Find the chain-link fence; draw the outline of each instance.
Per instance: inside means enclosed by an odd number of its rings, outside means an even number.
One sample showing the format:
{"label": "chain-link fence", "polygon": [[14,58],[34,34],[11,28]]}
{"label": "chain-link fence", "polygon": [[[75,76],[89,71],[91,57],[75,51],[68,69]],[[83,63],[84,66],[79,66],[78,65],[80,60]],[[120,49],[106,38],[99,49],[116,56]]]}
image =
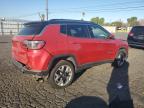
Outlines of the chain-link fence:
{"label": "chain-link fence", "polygon": [[7,19],[0,19],[0,36],[9,35],[14,35],[18,33],[23,26],[24,23],[28,21],[17,20]]}

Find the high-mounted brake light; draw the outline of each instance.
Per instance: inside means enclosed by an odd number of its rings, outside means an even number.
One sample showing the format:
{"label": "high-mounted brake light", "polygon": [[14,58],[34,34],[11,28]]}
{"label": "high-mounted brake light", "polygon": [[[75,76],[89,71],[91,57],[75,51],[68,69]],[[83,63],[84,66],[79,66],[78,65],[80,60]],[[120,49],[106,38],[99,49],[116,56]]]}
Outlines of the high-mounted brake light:
{"label": "high-mounted brake light", "polygon": [[33,41],[25,40],[23,43],[24,47],[28,48],[29,49],[36,50],[40,49],[44,47],[45,43],[44,41]]}

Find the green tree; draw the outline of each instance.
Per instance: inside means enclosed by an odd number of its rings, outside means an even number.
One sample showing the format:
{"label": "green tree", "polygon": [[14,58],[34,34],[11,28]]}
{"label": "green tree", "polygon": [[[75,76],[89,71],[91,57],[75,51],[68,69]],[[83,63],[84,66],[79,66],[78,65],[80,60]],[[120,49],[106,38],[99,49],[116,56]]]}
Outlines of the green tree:
{"label": "green tree", "polygon": [[123,26],[123,22],[119,21],[114,21],[116,22],[112,22],[111,25],[113,26],[122,27]]}
{"label": "green tree", "polygon": [[132,17],[127,19],[128,26],[134,26],[138,25],[137,17]]}
{"label": "green tree", "polygon": [[105,19],[104,18],[96,17],[94,18],[93,19],[92,17],[91,22],[93,22],[97,24],[104,25]]}
{"label": "green tree", "polygon": [[111,23],[106,22],[104,25],[107,26],[111,26]]}
{"label": "green tree", "polygon": [[104,25],[104,20],[105,22],[104,18],[99,18],[99,23],[100,25]]}

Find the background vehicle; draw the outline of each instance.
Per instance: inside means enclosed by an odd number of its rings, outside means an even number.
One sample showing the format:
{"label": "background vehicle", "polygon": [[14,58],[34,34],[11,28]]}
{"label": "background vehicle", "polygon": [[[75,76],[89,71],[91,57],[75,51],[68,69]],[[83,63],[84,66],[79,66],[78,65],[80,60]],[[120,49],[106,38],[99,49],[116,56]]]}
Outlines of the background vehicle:
{"label": "background vehicle", "polygon": [[127,39],[128,43],[130,46],[143,47],[144,49],[144,26],[134,26],[131,30],[129,34],[128,33],[128,38]]}
{"label": "background vehicle", "polygon": [[22,72],[32,74],[38,75],[42,77],[49,75],[49,81],[53,87],[58,88],[62,88],[67,86],[71,84],[73,80],[75,73],[79,70],[87,69],[99,64],[108,63],[112,63],[116,67],[121,67],[125,62],[127,58],[128,50],[128,43],[114,38],[109,32],[100,26],[96,24],[90,22],[71,20],[63,20],[59,19],[42,22],[33,22],[25,24],[25,27],[21,31],[18,36],[15,36],[12,41],[12,54],[13,62]]}

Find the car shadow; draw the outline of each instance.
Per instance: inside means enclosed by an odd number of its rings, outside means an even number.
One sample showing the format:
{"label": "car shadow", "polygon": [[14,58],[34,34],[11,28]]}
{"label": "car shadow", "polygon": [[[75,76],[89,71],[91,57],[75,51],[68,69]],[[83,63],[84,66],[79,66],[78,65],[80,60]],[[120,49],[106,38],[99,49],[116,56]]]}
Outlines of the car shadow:
{"label": "car shadow", "polygon": [[[98,97],[90,96],[83,96],[70,101],[66,106],[65,108],[134,108],[133,101],[131,97],[129,86],[129,79],[128,74],[129,62],[125,63],[123,67],[119,68],[113,68],[111,76],[109,81],[107,85],[107,91],[109,98],[109,105],[107,105],[105,101],[102,99]],[[85,71],[78,76],[78,78],[85,72]]]}
{"label": "car shadow", "polygon": [[74,78],[73,83],[79,79],[87,70],[88,69],[83,69],[85,70],[80,70],[75,74]]}
{"label": "car shadow", "polygon": [[77,98],[71,101],[67,104],[65,108],[109,108],[105,101],[98,97],[88,96],[83,96],[78,98]]}

